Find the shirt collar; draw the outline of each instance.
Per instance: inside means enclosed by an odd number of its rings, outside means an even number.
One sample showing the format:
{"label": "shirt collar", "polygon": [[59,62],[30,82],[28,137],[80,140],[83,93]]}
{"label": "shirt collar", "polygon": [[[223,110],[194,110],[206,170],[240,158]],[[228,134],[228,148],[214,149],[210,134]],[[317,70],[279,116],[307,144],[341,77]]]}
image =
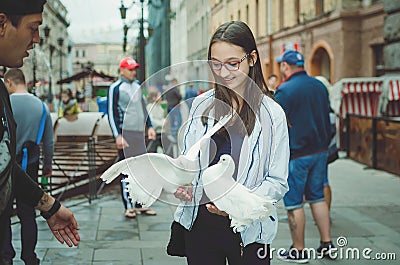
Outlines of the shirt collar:
{"label": "shirt collar", "polygon": [[127,83],[131,84],[135,82],[136,80],[131,81],[133,82],[130,81],[126,78],[122,76],[120,76],[121,81]]}

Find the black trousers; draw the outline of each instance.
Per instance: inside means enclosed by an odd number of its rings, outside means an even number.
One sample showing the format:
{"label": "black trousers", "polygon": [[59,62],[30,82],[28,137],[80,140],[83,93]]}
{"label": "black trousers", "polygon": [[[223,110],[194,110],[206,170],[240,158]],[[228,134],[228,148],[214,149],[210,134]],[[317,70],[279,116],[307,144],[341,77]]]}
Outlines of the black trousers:
{"label": "black trousers", "polygon": [[[2,246],[4,244],[7,231],[9,228],[10,219],[12,208],[12,199],[10,199],[6,207],[2,213],[0,215],[0,246]],[[3,263],[3,258],[2,251],[0,251],[0,265],[4,264]]]}
{"label": "black trousers", "polygon": [[[225,265],[227,260],[230,265],[270,265],[269,250],[269,245],[265,245],[257,243],[250,244],[242,249],[240,233],[234,233],[231,227],[229,218],[210,213],[203,204],[199,208],[198,215],[191,231],[185,232],[185,244],[187,261],[189,265]],[[267,249],[267,254],[264,253]]]}
{"label": "black trousers", "polygon": [[[37,257],[35,251],[36,246],[37,242],[38,231],[36,219],[36,213],[34,208],[25,204],[17,199],[16,202],[17,210],[17,214],[19,218],[21,225],[21,245],[22,243],[21,259],[27,262],[34,261]],[[12,240],[11,223],[10,218],[8,218],[7,227],[5,231],[4,237],[4,241],[1,246],[2,257],[6,260],[12,260],[16,254],[12,244]],[[38,177],[39,161],[32,163],[27,165],[27,174],[31,177],[34,182],[38,183]]]}

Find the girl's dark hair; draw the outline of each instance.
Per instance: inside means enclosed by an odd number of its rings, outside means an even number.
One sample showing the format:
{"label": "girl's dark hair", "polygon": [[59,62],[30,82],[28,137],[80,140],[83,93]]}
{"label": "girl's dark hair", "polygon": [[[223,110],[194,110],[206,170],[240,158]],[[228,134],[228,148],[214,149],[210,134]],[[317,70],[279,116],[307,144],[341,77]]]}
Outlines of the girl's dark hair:
{"label": "girl's dark hair", "polygon": [[[240,46],[246,54],[250,54],[252,51],[256,51],[257,59],[250,68],[248,76],[251,78],[244,84],[246,86],[242,109],[239,114],[240,119],[244,122],[246,132],[241,132],[250,135],[254,128],[256,117],[254,112],[258,110],[264,94],[272,98],[272,95],[269,91],[262,73],[261,64],[259,55],[254,37],[249,27],[243,21],[231,21],[225,23],[218,27],[211,39],[208,50],[208,60],[211,60],[211,46],[217,42],[224,42]],[[207,121],[208,115],[211,109],[215,108],[215,117],[218,121],[220,117],[226,115],[229,110],[233,108],[232,99],[235,101],[237,106],[240,104],[236,93],[230,89],[222,85],[221,78],[213,72],[215,80],[215,101],[206,109],[202,121],[204,125]],[[248,55],[247,60],[253,61],[253,57]]]}

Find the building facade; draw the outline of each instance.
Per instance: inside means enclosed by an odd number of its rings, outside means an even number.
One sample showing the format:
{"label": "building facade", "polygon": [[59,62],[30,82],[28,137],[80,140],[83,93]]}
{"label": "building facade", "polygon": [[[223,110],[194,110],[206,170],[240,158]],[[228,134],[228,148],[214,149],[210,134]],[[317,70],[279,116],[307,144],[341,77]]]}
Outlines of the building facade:
{"label": "building facade", "polygon": [[171,0],[171,10],[172,14],[171,21],[171,65],[173,65],[184,62],[188,60],[188,27],[187,22],[188,24],[187,4],[190,4],[190,2],[183,0]]}
{"label": "building facade", "polygon": [[171,11],[173,15],[171,21],[171,71],[170,75],[176,77],[179,82],[185,82],[208,79],[208,73],[205,66],[207,58],[208,45],[210,37],[210,10],[209,0],[195,0],[191,1],[177,0],[171,0]]}
{"label": "building facade", "polygon": [[170,0],[166,0],[162,1],[155,1],[148,5],[148,27],[152,29],[152,33],[148,38],[146,44],[145,50],[146,72],[146,78],[171,65],[171,60],[170,53],[171,55],[170,28],[170,21],[171,17],[170,6]]}
{"label": "building facade", "polygon": [[79,72],[83,69],[89,64],[92,64],[94,68],[97,72],[102,72],[108,75],[113,76],[117,76],[119,73],[119,63],[122,58],[126,56],[132,56],[132,55],[124,53],[120,42],[113,43],[111,42],[104,42],[102,43],[99,42],[95,43],[77,43],[73,46],[71,51],[73,66],[73,73]]}
{"label": "building facade", "polygon": [[266,76],[273,73],[279,74],[279,68],[274,59],[282,53],[288,43],[295,43],[299,50],[304,54],[306,61],[305,67],[312,76],[322,75],[326,77],[333,83],[345,77],[361,77],[374,76],[383,74],[381,70],[383,63],[382,53],[384,42],[383,34],[385,13],[383,1],[365,0],[262,0],[210,0],[211,10],[211,27],[213,32],[223,22],[231,20],[241,20],[247,22],[255,35]]}
{"label": "building facade", "polygon": [[[43,17],[43,22],[40,28],[41,43],[35,45],[35,48],[30,51],[30,56],[26,59],[22,68],[30,89],[34,90],[36,94],[51,103],[55,94],[58,93],[58,86],[56,89],[56,82],[62,77],[68,76],[69,72],[68,61],[71,44],[67,29],[69,27],[68,12],[60,0],[48,0],[44,8]],[[45,31],[47,31],[47,37]]]}

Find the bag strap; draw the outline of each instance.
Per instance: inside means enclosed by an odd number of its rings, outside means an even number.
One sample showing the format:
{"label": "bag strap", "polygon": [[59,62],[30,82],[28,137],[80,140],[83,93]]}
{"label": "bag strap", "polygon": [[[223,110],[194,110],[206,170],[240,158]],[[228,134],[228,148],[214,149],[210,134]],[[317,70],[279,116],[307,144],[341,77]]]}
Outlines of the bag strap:
{"label": "bag strap", "polygon": [[[41,102],[42,104],[42,115],[39,128],[37,137],[36,141],[36,145],[39,145],[41,141],[43,136],[45,123],[46,119],[46,110],[45,106],[43,102]],[[22,162],[21,166],[25,173],[27,169],[28,159],[28,151],[27,147],[26,147],[22,149]]]}
{"label": "bag strap", "polygon": [[43,136],[44,130],[46,119],[46,109],[44,104],[42,101],[42,116],[41,118],[40,125],[36,142],[37,145],[39,145],[41,141]]}

